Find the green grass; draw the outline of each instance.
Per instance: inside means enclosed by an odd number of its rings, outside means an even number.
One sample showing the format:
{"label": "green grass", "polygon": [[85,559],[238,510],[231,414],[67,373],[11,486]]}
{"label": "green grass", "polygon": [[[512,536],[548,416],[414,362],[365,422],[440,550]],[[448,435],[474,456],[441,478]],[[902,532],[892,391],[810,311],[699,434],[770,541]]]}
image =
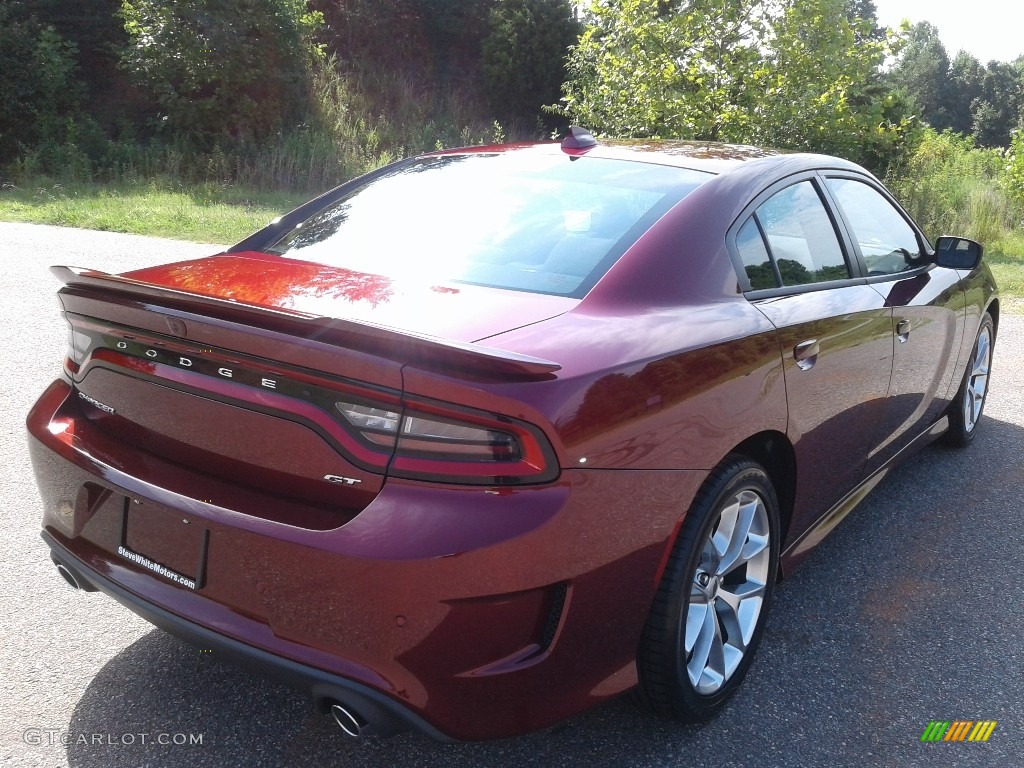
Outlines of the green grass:
{"label": "green grass", "polygon": [[233,243],[265,225],[275,217],[293,208],[311,196],[305,193],[278,193],[258,192],[213,184],[186,186],[174,182],[152,181],[130,184],[56,183],[44,178],[4,187],[0,194],[0,220],[45,224],[164,237],[201,242]]}
{"label": "green grass", "polygon": [[992,270],[1003,298],[1005,308],[1016,313],[1024,313],[1024,231],[1017,230],[998,240],[987,248],[985,257]]}

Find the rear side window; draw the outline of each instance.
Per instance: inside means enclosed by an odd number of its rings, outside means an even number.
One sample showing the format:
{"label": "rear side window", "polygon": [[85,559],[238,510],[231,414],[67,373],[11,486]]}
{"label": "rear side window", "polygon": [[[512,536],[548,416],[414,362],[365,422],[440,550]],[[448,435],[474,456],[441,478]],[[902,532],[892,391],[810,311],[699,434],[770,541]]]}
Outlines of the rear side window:
{"label": "rear side window", "polygon": [[294,228],[267,250],[280,255],[405,280],[450,281],[575,297],[583,296],[627,248],[663,214],[712,175],[703,172],[632,161],[582,157],[573,160],[563,154],[511,151],[503,153],[456,154],[423,158],[360,186]]}
{"label": "rear side window", "polygon": [[736,238],[736,247],[753,290],[790,286],[800,286],[849,278],[851,274],[833,223],[812,181],[805,180],[785,188],[767,200],[741,225]]}

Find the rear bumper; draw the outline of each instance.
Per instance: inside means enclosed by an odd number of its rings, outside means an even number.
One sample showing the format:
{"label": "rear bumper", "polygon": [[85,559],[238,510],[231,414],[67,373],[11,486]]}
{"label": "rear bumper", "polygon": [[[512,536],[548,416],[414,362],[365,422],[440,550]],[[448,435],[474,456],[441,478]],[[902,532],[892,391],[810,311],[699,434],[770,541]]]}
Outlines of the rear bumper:
{"label": "rear bumper", "polygon": [[[359,713],[378,734],[413,728],[442,739],[475,740],[505,737],[545,727],[629,689],[636,683],[635,652],[672,532],[704,477],[702,472],[571,470],[550,486],[525,489],[463,488],[392,479],[362,512],[332,529],[306,529],[248,510],[274,501],[112,441],[81,415],[75,390],[58,380],[44,393],[28,417],[30,452],[44,503],[43,535],[59,564],[158,626],[307,691],[321,708],[337,700]],[[125,532],[150,528],[159,535],[137,533],[134,550],[190,581],[181,584],[124,555]]]}
{"label": "rear bumper", "polygon": [[51,534],[44,531],[41,536],[50,548],[52,560],[69,570],[83,590],[103,592],[142,618],[163,630],[193,645],[213,652],[231,662],[310,694],[318,711],[327,712],[333,703],[342,703],[366,722],[360,733],[366,736],[386,736],[408,730],[416,730],[440,741],[453,741],[413,712],[373,689],[346,678],[272,654],[238,641],[176,615],[142,599],[103,576],[75,556]]}

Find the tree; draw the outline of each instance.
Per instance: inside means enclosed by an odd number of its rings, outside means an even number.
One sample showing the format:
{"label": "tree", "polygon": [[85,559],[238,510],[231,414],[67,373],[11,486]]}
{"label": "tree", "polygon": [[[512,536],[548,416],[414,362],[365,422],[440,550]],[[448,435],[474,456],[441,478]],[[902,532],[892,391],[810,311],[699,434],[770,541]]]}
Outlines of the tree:
{"label": "tree", "polygon": [[43,24],[51,25],[62,38],[75,46],[79,76],[90,96],[107,95],[113,77],[117,74],[118,52],[129,42],[119,12],[122,0],[25,0],[24,4],[27,10]]}
{"label": "tree", "polygon": [[736,140],[744,136],[754,109],[756,82],[762,70],[761,52],[768,41],[768,0],[739,0],[727,3],[704,0],[669,2],[662,0],[597,0],[591,8],[592,19],[570,55],[569,79],[564,88],[564,112],[574,120],[597,131],[636,137],[667,137]]}
{"label": "tree", "polygon": [[949,83],[950,62],[944,46],[939,37],[938,29],[925,20],[912,26],[907,42],[897,63],[890,73],[892,84],[907,95],[919,111],[919,117],[939,132],[952,125],[952,117],[947,105],[950,99]]}
{"label": "tree", "polygon": [[578,39],[579,31],[569,0],[499,0],[490,15],[490,32],[483,45],[482,62],[484,85],[492,109],[501,118],[535,118],[543,105],[554,103],[559,97],[561,85],[565,78],[565,61],[569,48]]}
{"label": "tree", "polygon": [[81,100],[82,88],[77,76],[74,45],[64,40],[52,26],[43,24],[20,3],[0,4],[0,163],[10,162],[24,147],[48,141],[63,141],[67,119],[73,116]]}
{"label": "tree", "polygon": [[856,43],[874,42],[879,43],[887,41],[888,31],[878,23],[877,10],[874,0],[846,0],[844,4],[844,13],[854,29]]}
{"label": "tree", "polygon": [[947,91],[947,109],[950,120],[950,129],[964,135],[972,135],[972,104],[982,96],[985,68],[977,58],[962,49],[954,59],[950,67],[949,80]]}
{"label": "tree", "polygon": [[351,66],[358,63],[393,65],[398,59],[413,67],[422,66],[425,59],[425,47],[418,0],[311,0],[310,7],[322,13],[329,31],[326,42],[329,50]]}
{"label": "tree", "polygon": [[871,165],[883,163],[906,127],[886,112],[893,103],[881,86],[879,71],[890,49],[890,40],[871,41],[874,20],[848,16],[842,0],[802,0],[788,5],[775,26],[774,50],[770,55],[769,74],[755,135],[759,142],[783,147],[836,154]]}
{"label": "tree", "polygon": [[1007,147],[1010,143],[1011,133],[1018,125],[1021,107],[1024,102],[1024,84],[1018,71],[1014,65],[997,61],[990,61],[986,68],[981,84],[981,95],[972,102],[972,132],[978,144],[984,147]]}
{"label": "tree", "polygon": [[464,72],[468,74],[468,79],[472,80],[476,72],[472,71],[480,60],[481,53],[488,30],[489,15],[498,0],[418,0],[422,22],[434,64],[436,79],[441,82],[449,82],[459,79]]}
{"label": "tree", "polygon": [[873,40],[877,20],[850,14],[849,4],[843,0],[787,0],[780,4],[751,0],[729,3],[688,0],[666,3],[653,0],[603,0],[592,8],[594,16],[570,58],[570,81],[565,85],[564,110],[574,119],[601,132],[640,137],[650,136],[752,142],[787,148],[835,152],[878,168],[884,166],[911,123],[899,111],[900,102],[888,93],[879,76],[880,66],[899,44],[899,36],[886,34],[883,40]]}
{"label": "tree", "polygon": [[122,12],[131,43],[123,58],[124,65],[159,104],[163,112],[163,127],[173,135],[187,136],[200,144],[214,143],[219,136],[264,138],[288,124],[300,124],[305,116],[306,72],[313,48],[312,38],[321,17],[308,13],[304,0],[123,0]]}

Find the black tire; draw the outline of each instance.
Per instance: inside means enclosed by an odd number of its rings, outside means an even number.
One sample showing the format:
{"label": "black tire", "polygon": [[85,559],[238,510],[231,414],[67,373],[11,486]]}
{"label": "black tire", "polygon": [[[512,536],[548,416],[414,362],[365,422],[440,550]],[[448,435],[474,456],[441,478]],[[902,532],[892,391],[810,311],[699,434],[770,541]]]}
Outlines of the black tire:
{"label": "black tire", "polygon": [[[738,689],[751,664],[763,631],[778,570],[779,546],[779,513],[776,493],[764,468],[743,456],[731,455],[709,475],[687,514],[665,570],[645,626],[638,654],[639,685],[636,698],[642,706],[660,715],[687,722],[699,722],[714,716]],[[710,537],[720,532],[719,541],[740,539],[719,530],[724,510],[732,510],[734,502],[756,522],[742,538],[746,543],[743,551],[758,552],[738,567],[728,572],[729,547],[721,557]],[[756,618],[747,620],[744,634],[738,614],[732,612],[724,597],[736,598],[729,587],[744,591],[763,581]],[[718,629],[722,654],[709,653],[703,662],[700,655],[702,647],[715,648],[715,634],[712,625]],[[737,643],[744,646],[738,661],[730,671],[736,651],[729,643]],[[687,617],[691,616],[691,650],[687,651]],[[688,663],[701,672],[695,684],[688,669]],[[712,657],[723,659],[721,670],[712,670]],[[761,533],[768,535],[767,546],[761,540]],[[722,672],[722,683],[715,683],[718,672]],[[744,602],[744,611],[753,605]]]}
{"label": "black tire", "polygon": [[[965,369],[960,386],[954,399],[950,404],[947,411],[950,423],[944,439],[948,445],[959,448],[964,448],[970,445],[977,433],[989,389],[988,385],[995,339],[994,323],[987,311],[982,318],[977,336]],[[979,399],[978,387],[980,379],[977,367],[982,358],[986,359],[983,390]]]}

